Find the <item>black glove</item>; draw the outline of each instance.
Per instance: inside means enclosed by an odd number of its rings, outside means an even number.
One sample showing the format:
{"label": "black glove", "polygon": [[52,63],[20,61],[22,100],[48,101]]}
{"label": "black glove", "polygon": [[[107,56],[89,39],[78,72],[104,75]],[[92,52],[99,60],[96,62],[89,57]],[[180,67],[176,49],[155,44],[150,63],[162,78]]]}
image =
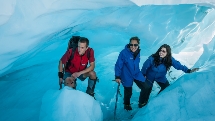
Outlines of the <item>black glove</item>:
{"label": "black glove", "polygon": [[189,69],[188,68],[187,73],[191,73],[191,69]]}
{"label": "black glove", "polygon": [[63,72],[58,72],[58,77],[63,79],[63,75],[64,76]]}
{"label": "black glove", "polygon": [[115,79],[121,79],[120,76],[115,76]]}
{"label": "black glove", "polygon": [[195,72],[199,70],[199,68],[192,68],[194,69],[189,69],[188,68],[187,73],[191,73]]}

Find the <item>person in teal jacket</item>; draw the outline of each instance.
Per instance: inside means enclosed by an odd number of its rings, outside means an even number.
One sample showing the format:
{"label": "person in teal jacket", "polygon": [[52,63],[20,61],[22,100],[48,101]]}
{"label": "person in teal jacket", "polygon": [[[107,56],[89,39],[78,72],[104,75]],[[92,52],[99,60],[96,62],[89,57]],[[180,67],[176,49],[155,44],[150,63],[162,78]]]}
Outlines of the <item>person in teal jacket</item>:
{"label": "person in teal jacket", "polygon": [[124,109],[128,110],[132,110],[132,108],[130,104],[130,100],[132,93],[132,86],[134,81],[136,84],[141,90],[139,98],[139,108],[142,108],[145,104],[145,100],[148,99],[144,97],[148,96],[145,94],[149,94],[145,91],[148,91],[149,86],[145,83],[145,79],[143,75],[140,70],[139,66],[140,60],[140,47],[139,49],[140,39],[137,37],[132,37],[129,42],[125,47],[120,53],[118,57],[117,61],[115,65],[115,79],[118,84],[122,83],[122,84],[124,88]]}
{"label": "person in teal jacket", "polygon": [[149,98],[150,92],[151,92],[154,81],[156,81],[161,88],[161,89],[159,92],[159,93],[165,89],[166,87],[170,85],[166,77],[167,72],[170,68],[172,65],[175,69],[180,70],[181,70],[186,73],[190,73],[194,72],[198,70],[198,68],[190,69],[189,69],[184,65],[183,65],[178,61],[173,58],[171,53],[171,49],[169,45],[165,44],[163,44],[157,51],[156,53],[151,55],[144,63],[141,70],[142,74],[148,79],[145,80],[151,84],[151,88],[149,88],[148,94],[147,98]]}

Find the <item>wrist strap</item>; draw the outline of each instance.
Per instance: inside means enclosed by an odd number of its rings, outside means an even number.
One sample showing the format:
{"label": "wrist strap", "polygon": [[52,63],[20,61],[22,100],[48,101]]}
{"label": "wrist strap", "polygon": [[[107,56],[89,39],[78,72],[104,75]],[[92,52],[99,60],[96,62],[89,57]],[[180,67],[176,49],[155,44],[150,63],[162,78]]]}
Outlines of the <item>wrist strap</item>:
{"label": "wrist strap", "polygon": [[59,78],[63,78],[64,75],[63,72],[58,72],[58,76]]}

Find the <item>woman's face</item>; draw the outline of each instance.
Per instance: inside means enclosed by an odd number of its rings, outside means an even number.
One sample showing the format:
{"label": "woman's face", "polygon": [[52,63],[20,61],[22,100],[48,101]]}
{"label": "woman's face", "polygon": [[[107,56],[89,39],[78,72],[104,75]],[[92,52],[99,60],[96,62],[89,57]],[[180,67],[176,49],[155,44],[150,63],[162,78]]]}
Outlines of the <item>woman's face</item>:
{"label": "woman's face", "polygon": [[159,53],[160,57],[162,58],[166,57],[167,53],[167,52],[166,48],[161,48],[161,49]]}
{"label": "woman's face", "polygon": [[130,45],[129,43],[130,49],[133,53],[134,52],[138,49],[139,44],[138,44],[137,40],[131,40]]}

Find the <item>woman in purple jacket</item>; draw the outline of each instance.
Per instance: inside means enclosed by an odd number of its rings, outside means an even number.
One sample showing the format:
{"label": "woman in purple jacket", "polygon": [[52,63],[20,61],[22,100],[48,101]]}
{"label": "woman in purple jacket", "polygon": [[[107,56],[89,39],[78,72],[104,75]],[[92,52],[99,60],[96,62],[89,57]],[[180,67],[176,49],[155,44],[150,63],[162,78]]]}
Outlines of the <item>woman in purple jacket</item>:
{"label": "woman in purple jacket", "polygon": [[151,88],[149,88],[148,94],[147,98],[149,98],[150,93],[154,82],[155,80],[161,88],[161,89],[159,92],[159,93],[165,89],[166,87],[170,85],[166,77],[167,72],[170,68],[172,65],[175,69],[180,70],[181,70],[186,73],[190,73],[194,72],[198,70],[198,68],[190,69],[188,69],[185,65],[181,65],[181,63],[173,58],[171,53],[171,49],[169,45],[165,44],[158,49],[156,53],[151,55],[144,63],[141,70],[142,73],[146,79],[146,82],[148,82],[151,84]]}
{"label": "woman in purple jacket", "polygon": [[141,90],[139,98],[139,108],[141,108],[146,104],[145,102],[147,98],[146,99],[148,93],[145,91],[148,91],[150,87],[145,83],[145,79],[141,72],[139,67],[140,59],[140,51],[139,47],[140,41],[138,37],[132,37],[129,42],[125,47],[120,53],[118,57],[117,61],[115,65],[115,79],[118,84],[122,83],[122,84],[124,88],[124,109],[128,110],[132,110],[132,108],[130,104],[130,100],[132,93],[132,86],[134,81],[136,84]]}

